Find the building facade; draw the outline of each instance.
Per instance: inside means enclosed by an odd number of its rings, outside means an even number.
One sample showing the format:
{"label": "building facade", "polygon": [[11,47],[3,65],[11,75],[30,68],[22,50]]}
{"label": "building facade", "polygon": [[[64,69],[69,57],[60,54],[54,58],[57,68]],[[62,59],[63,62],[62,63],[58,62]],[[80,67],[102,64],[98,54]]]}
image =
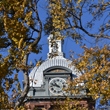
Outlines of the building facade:
{"label": "building facade", "polygon": [[[34,68],[31,72],[29,76],[30,82],[30,87],[29,91],[28,96],[25,100],[25,101],[27,104],[29,109],[32,110],[53,110],[54,106],[53,101],[55,104],[56,100],[57,99],[61,99],[61,104],[63,104],[66,95],[67,96],[70,98],[74,98],[75,100],[79,100],[82,107],[88,107],[92,110],[94,109],[94,104],[91,100],[90,98],[86,97],[86,93],[87,91],[86,89],[80,90],[80,94],[78,94],[75,98],[73,94],[68,94],[63,90],[67,88],[67,83],[66,83],[69,77],[72,80],[74,80],[74,78],[79,77],[82,75],[75,67],[76,66],[70,66],[71,62],[72,61],[67,61],[67,60],[64,56],[63,50],[62,45],[63,47],[63,41],[61,40],[55,40],[55,43],[51,44],[53,43],[51,42],[54,36],[51,33],[48,38],[49,50],[49,54],[48,52],[47,59],[39,66]],[[55,54],[56,53],[58,54],[51,58],[51,56]],[[85,83],[81,83],[82,86]],[[54,45],[58,44],[57,45],[57,46]]]}

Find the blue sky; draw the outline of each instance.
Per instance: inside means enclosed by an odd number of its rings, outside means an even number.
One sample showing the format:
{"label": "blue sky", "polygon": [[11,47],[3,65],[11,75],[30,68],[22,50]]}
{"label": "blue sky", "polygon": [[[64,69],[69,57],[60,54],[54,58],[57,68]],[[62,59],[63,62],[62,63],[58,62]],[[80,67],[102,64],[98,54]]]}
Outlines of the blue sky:
{"label": "blue sky", "polygon": [[[46,60],[47,58],[47,53],[49,52],[48,48],[47,39],[48,35],[45,36],[44,32],[42,32],[42,37],[39,43],[39,45],[42,45],[42,52],[38,54],[30,54],[29,59],[29,60],[28,64],[31,60],[33,64],[34,62],[35,64],[35,59],[38,60],[42,57],[43,60]],[[83,49],[80,48],[80,44],[76,44],[74,40],[71,38],[67,37],[66,39],[65,37],[63,48],[63,52],[65,53],[65,57],[68,59],[70,54],[69,51],[72,50],[76,53],[78,54],[83,52]],[[110,41],[110,40],[104,39],[99,42],[96,45],[95,40],[95,38],[92,38],[88,36],[85,33],[85,38],[87,38],[82,40],[82,44],[86,44],[86,45],[89,49],[91,46],[95,46],[97,45],[101,46],[105,44],[108,44]],[[48,2],[44,0],[40,0],[39,5],[38,11],[39,11],[40,18],[43,23],[45,22],[45,18],[47,17],[46,7],[47,3]],[[88,14],[90,13],[86,13],[82,16],[83,24],[85,27],[86,25],[86,21],[90,20],[92,16],[90,15]],[[97,33],[97,29],[101,21],[97,21],[95,25],[94,24],[94,29],[88,31],[92,32],[90,33],[94,32],[92,33]],[[23,77],[22,72],[20,72],[18,76],[18,77],[20,80],[21,83],[23,79]],[[34,36],[37,37],[37,35],[38,34],[34,33]],[[5,55],[9,54],[5,51],[6,52],[2,52],[6,54]],[[83,32],[81,31],[79,32],[83,34]],[[79,57],[75,56],[73,57],[77,58]]]}

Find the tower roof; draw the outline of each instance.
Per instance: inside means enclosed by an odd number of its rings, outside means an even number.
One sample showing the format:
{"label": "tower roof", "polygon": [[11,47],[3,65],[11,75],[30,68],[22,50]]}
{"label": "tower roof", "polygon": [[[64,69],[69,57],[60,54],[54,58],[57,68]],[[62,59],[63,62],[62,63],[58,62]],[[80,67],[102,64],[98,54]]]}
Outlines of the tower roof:
{"label": "tower roof", "polygon": [[[75,67],[76,66],[69,66],[71,65],[71,61],[67,61],[66,57],[65,59],[63,55],[63,50],[62,46],[63,44],[62,40],[57,40],[55,39],[56,44],[57,42],[58,48],[54,47],[54,44],[52,47],[52,42],[51,42],[54,37],[51,33],[48,38],[49,50],[48,56],[47,60],[46,60],[38,67],[34,67],[34,68],[31,72],[29,76],[29,79],[31,79],[30,82],[30,86],[35,87],[41,87],[42,84],[43,86],[43,71],[44,71],[48,68],[52,67],[59,66],[63,68],[64,67],[70,69],[72,71],[72,75],[75,77],[77,77],[81,75],[81,72],[78,71]],[[54,54],[54,50],[56,53],[57,51],[57,56],[56,56],[52,58],[49,57],[51,56],[49,55]],[[55,50],[56,48],[56,51]]]}
{"label": "tower roof", "polygon": [[41,87],[41,86],[43,83],[43,71],[50,67],[59,66],[65,67],[71,70],[72,71],[72,75],[75,77],[77,77],[81,75],[81,72],[78,71],[75,67],[76,66],[70,66],[71,62],[72,61],[66,61],[68,60],[61,56],[57,56],[55,57],[54,58],[45,60],[39,67],[34,67],[34,68],[31,72],[29,76],[29,78],[33,80],[33,81],[34,82],[30,81],[30,86],[35,87]]}

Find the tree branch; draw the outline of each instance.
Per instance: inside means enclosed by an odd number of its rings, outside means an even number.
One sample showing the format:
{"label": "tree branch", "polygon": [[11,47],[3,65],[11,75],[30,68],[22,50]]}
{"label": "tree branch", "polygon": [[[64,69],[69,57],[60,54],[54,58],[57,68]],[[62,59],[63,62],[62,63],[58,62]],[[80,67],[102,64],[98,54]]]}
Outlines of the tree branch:
{"label": "tree branch", "polygon": [[8,42],[7,44],[6,42],[4,46],[0,46],[0,48],[5,48],[9,47],[12,43]]}
{"label": "tree branch", "polygon": [[31,45],[31,47],[35,47],[33,46],[37,45],[41,38],[42,27],[42,23],[39,17],[39,15],[37,9],[37,4],[39,0],[38,1],[34,0],[35,7],[35,11],[38,21],[40,25],[40,29],[38,33],[38,37],[35,41],[35,43],[34,41]]}
{"label": "tree branch", "polygon": [[101,38],[105,38],[110,39],[110,36],[106,35],[101,34],[103,35],[99,34],[100,35],[91,34],[82,27],[76,26],[76,28],[78,28],[84,32],[88,35],[92,37]]}
{"label": "tree branch", "polygon": [[[14,109],[15,110],[18,108],[16,107],[20,107],[20,106],[23,102],[25,98],[26,97],[29,90],[29,83],[28,70],[23,69],[25,70],[23,70],[24,80],[24,84],[25,82],[24,86],[23,91],[18,99],[15,104]],[[29,54],[28,52],[25,56],[25,66],[27,66],[28,58]]]}
{"label": "tree branch", "polygon": [[81,8],[79,15],[80,17],[79,21],[80,23],[81,28],[82,26],[82,19],[81,21],[82,13],[82,9],[84,5],[86,0],[85,0],[82,5]]}
{"label": "tree branch", "polygon": [[35,29],[32,25],[28,26],[34,30],[34,31],[39,32],[39,30]]}

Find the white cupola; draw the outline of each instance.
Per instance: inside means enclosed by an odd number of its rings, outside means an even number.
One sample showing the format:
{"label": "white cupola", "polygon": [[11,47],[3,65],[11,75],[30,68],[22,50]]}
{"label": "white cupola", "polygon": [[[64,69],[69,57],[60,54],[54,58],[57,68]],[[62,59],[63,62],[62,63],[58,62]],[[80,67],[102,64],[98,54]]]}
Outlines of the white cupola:
{"label": "white cupola", "polygon": [[[49,59],[51,56],[52,55],[57,54],[57,56],[61,56],[64,57],[63,48],[63,40],[62,39],[58,40],[55,38],[57,37],[52,35],[54,34],[50,34],[47,40],[48,40],[49,50],[49,52],[47,56]],[[60,35],[60,34],[59,33],[59,35]]]}

